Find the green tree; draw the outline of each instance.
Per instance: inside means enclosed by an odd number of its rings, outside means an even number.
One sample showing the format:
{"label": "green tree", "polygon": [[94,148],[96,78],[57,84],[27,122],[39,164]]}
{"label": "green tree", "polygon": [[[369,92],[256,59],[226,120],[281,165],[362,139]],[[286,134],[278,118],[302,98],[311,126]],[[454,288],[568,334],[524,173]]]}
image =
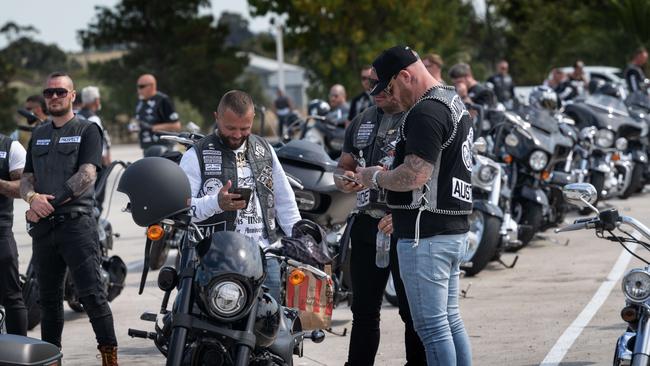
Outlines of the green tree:
{"label": "green tree", "polygon": [[15,128],[14,120],[16,104],[16,88],[11,87],[10,83],[14,74],[15,70],[11,63],[10,65],[0,52],[0,132],[6,134]]}
{"label": "green tree", "polygon": [[440,0],[424,1],[412,0],[396,1],[392,0],[360,1],[327,0],[319,1],[288,0],[249,0],[252,15],[286,14],[285,31],[286,37],[285,48],[297,51],[299,63],[311,71],[312,84],[316,85],[317,92],[324,96],[326,88],[335,83],[340,83],[348,87],[350,95],[360,91],[359,70],[363,65],[370,64],[381,50],[397,44],[406,44],[423,53],[435,50],[450,60],[456,60],[465,55],[474,55],[471,38],[468,34],[475,19],[473,8],[470,2],[458,0]]}
{"label": "green tree", "polygon": [[247,63],[246,57],[237,53],[237,49],[227,46],[225,42],[228,32],[228,24],[217,25],[211,15],[203,15],[211,3],[207,0],[174,0],[162,2],[143,0],[122,0],[114,9],[98,6],[95,21],[78,33],[85,49],[122,48],[128,51],[121,59],[93,66],[89,69],[112,86],[122,98],[129,98],[134,105],[136,79],[139,74],[147,72],[155,75],[161,90],[178,99],[187,101],[197,108],[207,121],[211,121],[218,100],[224,92],[236,86],[234,81]]}

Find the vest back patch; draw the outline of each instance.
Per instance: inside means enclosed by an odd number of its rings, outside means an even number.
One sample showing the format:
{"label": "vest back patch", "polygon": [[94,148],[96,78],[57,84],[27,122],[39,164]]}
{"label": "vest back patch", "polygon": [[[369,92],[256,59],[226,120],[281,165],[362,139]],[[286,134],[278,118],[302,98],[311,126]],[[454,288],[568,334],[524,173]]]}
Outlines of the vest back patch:
{"label": "vest back patch", "polygon": [[452,177],[452,197],[467,202],[472,203],[472,185],[462,180]]}

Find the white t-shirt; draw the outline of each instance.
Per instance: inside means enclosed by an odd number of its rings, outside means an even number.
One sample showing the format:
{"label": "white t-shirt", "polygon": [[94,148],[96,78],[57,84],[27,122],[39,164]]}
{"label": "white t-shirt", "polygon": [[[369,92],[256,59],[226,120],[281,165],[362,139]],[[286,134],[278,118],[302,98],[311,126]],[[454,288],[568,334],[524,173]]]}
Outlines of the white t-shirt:
{"label": "white t-shirt", "polygon": [[[252,174],[250,163],[244,159],[243,163],[238,165],[237,171],[238,179],[237,186],[254,189],[247,208],[238,211],[235,231],[258,240],[261,246],[265,247],[269,245],[268,239],[262,237],[264,226],[262,211],[256,192],[256,186]],[[198,222],[206,220],[212,216],[223,212],[218,203],[218,189],[207,190],[208,194],[201,197],[197,197],[202,188],[202,181],[200,168],[196,151],[193,147],[183,155],[180,165],[188,177],[191,187],[193,214],[193,221]],[[290,236],[294,224],[301,219],[297,206],[294,193],[274,151],[271,149],[273,161],[273,178],[274,206],[277,220],[285,235]],[[235,154],[244,152],[244,145],[235,151]]]}
{"label": "white t-shirt", "polygon": [[19,169],[23,169],[25,165],[26,159],[26,151],[22,145],[17,141],[13,141],[10,147],[9,158],[9,172]]}

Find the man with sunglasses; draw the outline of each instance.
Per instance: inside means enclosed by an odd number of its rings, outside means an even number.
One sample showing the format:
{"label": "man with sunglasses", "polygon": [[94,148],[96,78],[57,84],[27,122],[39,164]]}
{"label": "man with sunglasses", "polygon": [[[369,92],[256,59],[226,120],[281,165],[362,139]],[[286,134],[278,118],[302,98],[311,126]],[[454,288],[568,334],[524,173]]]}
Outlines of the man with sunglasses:
{"label": "man with sunglasses", "polygon": [[178,114],[176,112],[173,103],[167,95],[157,90],[157,82],[154,76],[150,74],[143,74],[138,78],[137,85],[137,91],[139,99],[136,106],[135,117],[140,123],[140,129],[139,133],[140,145],[143,150],[155,145],[171,146],[171,143],[159,139],[155,132],[166,131],[181,131],[181,125]]}
{"label": "man with sunglasses", "polygon": [[48,78],[43,92],[51,118],[36,129],[28,146],[26,162],[20,186],[21,197],[28,203],[29,209],[26,213],[29,233],[32,237],[34,263],[36,264],[41,308],[41,338],[61,348],[61,337],[64,323],[63,310],[63,286],[67,268],[73,279],[77,293],[95,333],[103,365],[117,365],[117,340],[115,334],[112,313],[107,301],[100,273],[100,255],[96,220],[92,215],[94,203],[94,187],[97,171],[101,166],[102,134],[97,124],[76,117],[71,108],[76,95],[71,77],[63,73],[53,73]]}
{"label": "man with sunglasses", "polygon": [[[400,315],[405,324],[405,342],[407,365],[413,366],[426,364],[426,358],[422,344],[414,330],[406,296],[399,272],[396,250],[396,237],[391,241],[390,258],[390,268],[378,268],[375,263],[376,253],[376,236],[379,229],[388,235],[392,234],[392,219],[385,201],[386,190],[371,189],[357,183],[342,179],[335,179],[338,189],[344,192],[356,192],[358,214],[351,218],[350,242],[352,247],[350,267],[354,301],[352,305],[353,322],[349,348],[347,365],[373,365],[380,340],[380,310],[389,273],[393,273],[393,280],[399,301]],[[402,109],[394,98],[382,91],[374,96],[376,104],[366,109],[353,120],[346,130],[343,150],[338,166],[343,175],[354,178],[356,167],[381,165],[390,166],[393,158],[397,132],[403,116]],[[375,71],[370,68],[368,83],[370,88],[374,87],[378,82]]]}
{"label": "man with sunglasses", "polygon": [[348,121],[352,121],[355,117],[368,108],[374,104],[373,98],[370,96],[369,92],[371,88],[369,80],[370,80],[371,66],[364,66],[361,70],[361,82],[363,90],[360,94],[354,97],[350,105],[350,108],[348,116]]}
{"label": "man with sunglasses", "polygon": [[400,272],[406,291],[415,329],[425,347],[428,365],[471,365],[470,343],[460,315],[458,303],[460,263],[467,250],[468,215],[472,212],[471,184],[473,131],[467,110],[452,87],[443,86],[431,76],[422,62],[410,47],[396,46],[381,53],[373,63],[379,82],[370,93],[374,95],[382,91],[391,94],[407,112],[399,129],[394,160],[390,171],[378,166],[357,169],[357,176],[363,186],[387,189],[387,204],[392,213],[393,233],[398,239],[397,250]]}

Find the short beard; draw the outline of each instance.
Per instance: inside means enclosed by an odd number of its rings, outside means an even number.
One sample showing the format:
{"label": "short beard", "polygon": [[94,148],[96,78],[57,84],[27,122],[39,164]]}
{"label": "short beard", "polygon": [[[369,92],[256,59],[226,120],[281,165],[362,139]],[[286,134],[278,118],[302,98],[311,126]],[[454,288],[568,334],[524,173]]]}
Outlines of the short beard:
{"label": "short beard", "polygon": [[71,111],[71,105],[68,106],[68,107],[57,111],[53,110],[48,110],[49,114],[52,116],[56,117],[60,117],[65,115]]}

